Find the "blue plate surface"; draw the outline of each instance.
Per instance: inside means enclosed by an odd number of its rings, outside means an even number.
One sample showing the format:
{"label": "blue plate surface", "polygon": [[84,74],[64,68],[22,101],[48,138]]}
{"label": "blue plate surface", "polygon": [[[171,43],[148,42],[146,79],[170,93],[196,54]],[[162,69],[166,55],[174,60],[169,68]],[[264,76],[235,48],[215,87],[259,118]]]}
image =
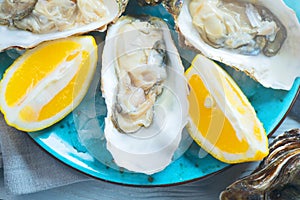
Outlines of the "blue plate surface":
{"label": "blue plate surface", "polygon": [[[39,145],[59,160],[80,171],[97,178],[111,182],[129,185],[144,186],[172,185],[200,179],[223,170],[230,165],[221,162],[215,159],[203,151],[194,143],[192,143],[188,135],[184,132],[181,146],[184,147],[187,143],[191,143],[188,149],[180,149],[176,152],[174,160],[165,170],[150,176],[142,174],[129,172],[120,168],[114,164],[111,156],[105,147],[105,139],[103,136],[104,119],[106,114],[106,107],[99,88],[100,70],[100,64],[91,87],[85,98],[79,106],[70,114],[58,123],[42,131],[30,133],[29,134]],[[268,134],[272,133],[285,117],[298,93],[300,82],[300,77],[296,80],[291,90],[287,91],[269,89],[265,88],[242,73],[234,70],[224,65],[225,69],[235,80],[249,99]],[[126,11],[127,14],[148,14],[163,18],[173,28],[174,23],[171,16],[160,6],[139,8],[135,1],[131,0]],[[13,61],[11,54],[16,53],[12,50],[0,53],[0,79],[5,70]],[[195,54],[185,49],[179,48],[180,53],[183,58],[183,62],[188,64]],[[296,11],[299,20],[300,16],[300,1],[285,0],[286,4]],[[97,33],[92,33],[100,42],[105,36],[105,34]],[[173,31],[175,42],[177,36]]]}

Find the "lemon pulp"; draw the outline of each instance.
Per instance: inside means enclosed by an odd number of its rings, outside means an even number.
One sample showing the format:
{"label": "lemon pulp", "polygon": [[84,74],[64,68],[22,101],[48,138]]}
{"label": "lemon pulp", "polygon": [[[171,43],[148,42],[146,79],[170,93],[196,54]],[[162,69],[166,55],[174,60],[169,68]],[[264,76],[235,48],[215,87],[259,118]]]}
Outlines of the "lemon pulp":
{"label": "lemon pulp", "polygon": [[21,130],[30,131],[39,130],[49,126],[61,119],[75,108],[79,103],[85,94],[92,79],[96,67],[97,59],[97,46],[93,37],[89,36],[80,36],[46,42],[31,50],[27,51],[21,56],[7,69],[1,82],[1,94],[0,99],[1,111],[4,113],[7,123]]}
{"label": "lemon pulp", "polygon": [[249,101],[236,84],[227,73],[212,61],[202,56],[198,55],[194,60],[191,67],[186,71],[186,75],[190,90],[188,97],[190,107],[189,112],[190,121],[188,127],[188,131],[195,141],[204,149],[219,160],[229,163],[234,163],[255,160],[260,160],[268,154],[268,141],[263,127]]}

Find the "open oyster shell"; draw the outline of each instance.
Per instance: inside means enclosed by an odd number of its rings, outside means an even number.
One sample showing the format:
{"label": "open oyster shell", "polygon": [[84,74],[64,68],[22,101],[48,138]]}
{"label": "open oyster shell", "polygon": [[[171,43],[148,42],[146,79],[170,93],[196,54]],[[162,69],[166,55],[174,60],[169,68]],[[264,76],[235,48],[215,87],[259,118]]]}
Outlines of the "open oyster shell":
{"label": "open oyster shell", "polygon": [[300,171],[300,129],[293,129],[275,138],[274,140],[270,145],[270,153],[260,164],[256,170],[254,170],[252,174],[242,179],[237,181],[228,187],[220,195],[220,200],[243,200],[256,199],[254,200],[265,199],[300,199],[300,183],[299,179]]}
{"label": "open oyster shell", "polygon": [[[75,1],[67,0],[60,1],[58,0],[53,1],[37,0],[33,0],[29,1],[19,0],[14,1],[14,5],[5,5],[6,2],[12,2],[8,0],[2,0],[0,3],[0,52],[8,48],[12,47],[31,48],[44,41],[67,37],[73,35],[80,34],[96,30],[102,31],[106,30],[106,26],[117,19],[125,9],[125,8],[129,0],[96,0],[76,1],[78,5],[73,2]],[[95,16],[98,11],[92,6],[95,4],[102,6],[105,11],[105,15],[98,17]],[[86,20],[83,22],[73,22],[77,19]],[[39,11],[34,10],[33,6],[39,6]],[[16,6],[19,4],[23,6]],[[23,4],[29,4],[26,6]]]}
{"label": "open oyster shell", "polygon": [[107,116],[105,120],[105,137],[107,141],[107,148],[112,155],[116,164],[131,171],[148,174],[152,174],[162,170],[169,165],[181,139],[181,134],[183,129],[187,122],[188,109],[187,94],[187,85],[184,75],[184,69],[179,55],[172,39],[170,32],[166,23],[158,18],[145,16],[138,18],[123,16],[114,24],[108,28],[102,58],[101,83],[102,89],[102,94],[105,99],[107,107]]}
{"label": "open oyster shell", "polygon": [[[294,12],[289,8],[285,4],[282,0],[244,0],[240,1],[224,0],[197,0],[185,0],[179,14],[175,16],[176,24],[180,32],[184,37],[186,45],[193,47],[209,58],[222,62],[239,70],[243,71],[266,87],[288,90],[292,87],[295,78],[300,76],[300,58],[297,53],[300,52],[300,26],[297,18]],[[241,13],[241,15],[235,15],[229,8],[232,2],[236,4],[242,4],[246,6],[246,13]],[[272,44],[274,49],[275,53],[271,55],[265,54],[261,51],[255,52],[258,46],[264,46],[265,43]],[[234,35],[238,35],[238,31],[244,22],[249,24],[246,29],[250,28],[249,34],[242,33],[235,38]],[[286,35],[285,39],[283,38],[283,43],[276,44],[271,42],[274,38],[284,37]],[[244,21],[235,20],[236,16],[248,15]],[[238,43],[243,40],[249,40],[249,44],[254,43],[252,47],[243,43]],[[225,8],[220,8],[221,3],[229,5]],[[222,45],[211,45],[210,40]],[[232,35],[225,35],[223,34],[232,31]],[[202,15],[200,16],[199,9],[203,9]],[[223,39],[227,42],[225,46],[222,46],[224,43]],[[206,22],[203,27],[201,20]],[[226,30],[223,32],[217,32],[221,29]],[[225,48],[231,45],[233,49]],[[272,33],[268,34],[271,29],[274,29]],[[203,28],[199,33],[199,27]],[[201,31],[206,33],[200,35]],[[267,38],[271,38],[269,43]],[[198,29],[195,24],[199,25]],[[192,13],[196,13],[192,17]],[[282,29],[280,23],[284,27]],[[267,26],[260,26],[263,24]]]}

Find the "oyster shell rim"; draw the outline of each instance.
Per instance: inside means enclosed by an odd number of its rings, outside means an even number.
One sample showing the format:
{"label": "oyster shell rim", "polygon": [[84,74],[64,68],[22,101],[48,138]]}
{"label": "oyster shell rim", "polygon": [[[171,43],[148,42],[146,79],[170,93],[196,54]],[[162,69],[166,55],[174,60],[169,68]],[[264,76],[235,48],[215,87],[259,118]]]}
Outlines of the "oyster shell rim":
{"label": "oyster shell rim", "polygon": [[[101,82],[101,87],[102,95],[105,99],[106,104],[108,108],[107,116],[105,119],[105,127],[104,134],[107,140],[107,148],[112,155],[117,155],[117,153],[124,155],[126,154],[129,160],[133,157],[138,157],[143,154],[137,154],[137,151],[125,149],[129,147],[123,148],[124,144],[119,147],[112,143],[107,137],[111,138],[116,133],[123,137],[122,135],[127,135],[124,139],[127,137],[132,137],[133,133],[127,134],[119,133],[117,129],[113,126],[110,119],[112,110],[113,100],[107,100],[108,97],[111,98],[115,95],[111,94],[115,90],[115,86],[109,90],[107,88],[104,83],[105,80],[102,77]],[[187,104],[188,106],[187,98],[180,100],[176,99],[179,103],[183,103],[180,110],[181,110],[180,117],[182,119],[176,130],[178,129],[182,130],[170,137],[173,139],[165,142],[163,147],[154,151],[150,148],[146,148],[146,152],[148,156],[153,156],[152,154],[160,155],[161,149],[172,149],[172,154],[170,160],[166,160],[166,163],[161,164],[162,162],[158,165],[163,165],[163,167],[155,168],[150,170],[142,169],[138,169],[142,171],[133,170],[133,168],[127,170],[141,173],[150,174],[156,173],[162,170],[170,164],[171,159],[179,144],[183,128],[184,128],[188,118],[183,116],[187,115],[188,111]],[[148,15],[147,16],[143,15],[139,17],[133,17],[129,15],[125,15],[120,18],[113,26],[120,25],[118,24],[126,23],[137,20],[144,21],[148,21],[152,20],[153,22],[158,23],[158,28],[163,29],[162,34],[165,39],[170,39],[173,41],[169,43],[166,42],[167,54],[172,55],[173,58],[179,54],[170,33],[170,30],[167,25],[162,19]],[[112,59],[108,59],[108,53],[113,54],[109,57],[113,57],[115,52],[112,53],[109,49],[105,52],[105,47],[107,43],[106,41],[105,43],[102,56],[102,65],[101,74],[108,73],[105,71],[111,71],[110,74],[114,73],[114,76],[116,76],[115,72],[111,72],[115,70],[113,65],[117,63]],[[179,73],[184,77],[184,68],[179,57],[175,57],[178,58],[172,62],[176,63],[176,67],[167,67],[167,71],[175,71],[171,73]],[[113,28],[117,30],[111,30],[111,35],[109,30],[105,40],[113,40],[108,43],[115,43],[115,34],[119,34],[117,32],[118,28]],[[183,94],[179,94],[181,98],[185,93],[187,96],[187,85],[184,85],[179,88],[183,89],[184,88],[186,92]],[[172,77],[169,82],[168,80],[165,86],[169,87],[174,81]],[[118,166],[124,167],[124,161],[120,162],[115,160]],[[109,77],[112,79],[111,84],[117,81],[117,77]],[[184,78],[177,80],[181,83],[184,79]],[[145,161],[149,158],[144,158]],[[111,93],[107,95],[106,92]],[[112,139],[113,142],[116,139]],[[176,146],[174,151],[174,145]]]}
{"label": "oyster shell rim", "polygon": [[[295,52],[300,52],[300,46],[294,45],[288,35],[278,54],[272,57],[256,56],[248,56],[237,54],[236,53],[221,49],[216,49],[205,43],[198,34],[198,33],[191,23],[191,18],[189,11],[188,5],[191,0],[184,0],[181,10],[178,14],[173,14],[176,28],[181,38],[181,42],[188,47],[199,50],[197,51],[209,58],[223,63],[239,71],[242,71],[253,79],[267,88],[287,90],[291,89],[296,78],[300,76],[300,70],[296,71],[300,67],[296,59],[298,58]],[[300,21],[298,19],[294,10],[287,6],[283,0],[277,0],[275,3],[284,8],[286,12],[285,18],[290,18],[287,30],[287,34],[300,39],[300,35],[295,34],[300,32]],[[294,78],[288,81],[286,76],[284,81],[278,81],[281,73],[274,73],[268,76],[266,72],[271,65],[274,68],[278,61],[280,55],[280,59],[291,60],[295,60],[288,66],[292,66],[289,71],[297,72],[298,76],[294,73],[290,73],[289,76]],[[266,6],[270,0],[264,1],[260,0],[256,1],[252,0],[241,0],[244,2],[258,3],[260,5],[268,7],[272,13],[275,8]],[[257,67],[260,71],[256,70],[253,66],[253,59],[258,61],[264,65]],[[287,45],[291,45],[292,43],[296,49],[292,51],[285,52],[290,49]],[[230,54],[234,55],[236,59],[230,59]],[[191,41],[195,41],[197,42],[193,45]],[[237,62],[233,60],[242,60]],[[272,79],[275,74],[276,78]],[[268,70],[272,72],[275,70]],[[263,66],[263,69],[259,69]],[[225,58],[222,56],[225,55]],[[264,78],[268,77],[268,79]]]}
{"label": "oyster shell rim", "polygon": [[[110,23],[114,23],[121,15],[124,12],[129,0],[104,0],[105,3],[109,3],[113,2],[108,9],[111,9],[115,12],[109,12],[109,16],[107,16],[105,20],[101,19],[101,20],[84,25],[84,26],[72,28],[72,29],[59,32],[52,32],[44,34],[38,34],[30,32],[25,30],[17,29],[12,29],[4,25],[0,25],[0,52],[11,49],[11,48],[28,49],[32,48],[43,42],[71,36],[75,36],[94,31],[104,32],[107,28]],[[7,35],[14,36],[7,42]],[[18,39],[21,38],[21,40]]]}

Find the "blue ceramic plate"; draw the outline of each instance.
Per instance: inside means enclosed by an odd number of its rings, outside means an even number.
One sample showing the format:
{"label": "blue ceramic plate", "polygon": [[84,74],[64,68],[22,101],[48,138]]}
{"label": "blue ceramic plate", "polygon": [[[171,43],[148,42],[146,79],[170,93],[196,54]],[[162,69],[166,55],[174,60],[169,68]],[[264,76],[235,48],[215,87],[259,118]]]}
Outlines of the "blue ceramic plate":
{"label": "blue ceramic plate", "polygon": [[[181,147],[185,147],[187,143],[191,144],[188,149],[180,149],[176,152],[174,160],[165,170],[150,176],[142,174],[129,172],[123,169],[118,168],[113,162],[111,156],[105,147],[105,139],[103,136],[104,118],[106,114],[106,108],[99,89],[100,67],[99,65],[93,84],[80,106],[60,122],[42,131],[31,133],[28,134],[43,148],[59,160],[76,169],[87,174],[105,181],[129,185],[144,186],[172,185],[197,180],[221,171],[230,165],[221,162],[215,159],[201,150],[195,143],[191,143],[191,139],[184,131]],[[300,82],[298,77],[290,91],[286,91],[267,89],[263,87],[240,72],[237,72],[228,67],[223,66],[228,73],[233,77],[249,99],[256,111],[259,118],[262,122],[268,134],[271,134],[283,120],[293,103],[298,93]],[[174,23],[171,17],[161,6],[137,8],[138,6],[135,2],[131,0],[126,12],[129,14],[149,14],[163,18],[172,28]],[[7,55],[13,53],[13,51],[8,51],[0,54],[0,78],[2,78],[4,71],[13,61]],[[291,0],[285,0],[286,4],[296,11],[299,20],[300,12],[300,2]],[[184,49],[178,48],[187,66],[194,54]],[[94,36],[101,41],[106,35],[94,32]],[[174,32],[174,40],[176,40],[176,35]]]}

